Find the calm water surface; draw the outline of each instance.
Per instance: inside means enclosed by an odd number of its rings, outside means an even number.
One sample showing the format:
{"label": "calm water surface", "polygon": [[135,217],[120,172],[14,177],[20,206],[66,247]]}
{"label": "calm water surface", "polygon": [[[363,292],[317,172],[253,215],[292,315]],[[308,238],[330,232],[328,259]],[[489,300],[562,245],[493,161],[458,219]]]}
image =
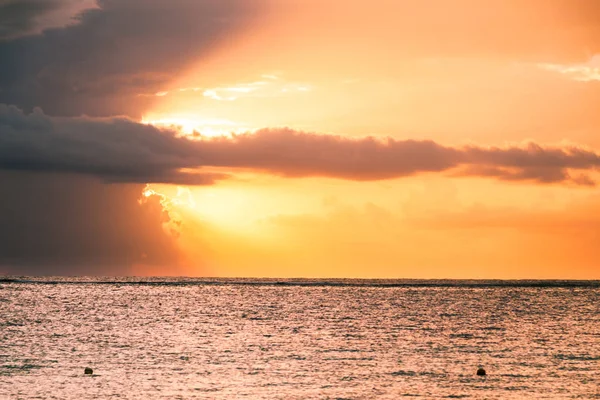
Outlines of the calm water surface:
{"label": "calm water surface", "polygon": [[[322,281],[184,280],[120,281],[101,279],[22,279],[0,282],[0,399],[92,399],[99,398],[154,399],[160,398],[269,399],[343,398],[350,399],[418,397],[422,398],[551,399],[600,399],[600,282],[508,282]],[[474,373],[479,366],[486,367],[488,377],[477,377]],[[88,366],[94,369],[93,376],[85,376],[82,371]]]}

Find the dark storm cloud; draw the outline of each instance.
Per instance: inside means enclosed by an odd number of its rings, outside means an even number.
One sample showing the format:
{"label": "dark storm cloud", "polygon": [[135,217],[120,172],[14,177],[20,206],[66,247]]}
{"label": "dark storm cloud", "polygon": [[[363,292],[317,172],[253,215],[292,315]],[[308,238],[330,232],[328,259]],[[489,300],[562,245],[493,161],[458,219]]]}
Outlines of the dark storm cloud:
{"label": "dark storm cloud", "polygon": [[36,26],[36,20],[41,16],[51,11],[58,10],[64,1],[58,0],[0,0],[0,40],[10,38],[31,32]]}
{"label": "dark storm cloud", "polygon": [[99,177],[108,182],[158,183],[207,184],[222,176],[218,174],[192,174],[194,179],[190,179],[191,174],[181,173],[176,170],[201,165],[194,146],[188,141],[176,138],[173,131],[159,129],[123,118],[96,119],[80,118],[50,118],[37,109],[32,114],[26,115],[16,108],[0,105],[0,169],[11,170],[74,173]]}
{"label": "dark storm cloud", "polygon": [[[226,179],[227,175],[202,171],[202,167],[243,168],[289,177],[327,177],[359,181],[390,179],[427,172],[447,172],[463,168],[462,174],[509,180],[534,181],[541,183],[566,182],[589,185],[593,181],[585,174],[600,168],[600,156],[594,151],[573,146],[545,147],[530,143],[525,147],[514,146],[502,147],[449,147],[430,141],[403,140],[366,138],[356,139],[332,135],[322,135],[283,129],[266,129],[250,134],[194,140],[181,137],[173,130],[161,129],[122,118],[108,118],[102,119],[49,117],[38,110],[28,115],[13,106],[0,105],[0,169],[16,171],[47,171],[88,175],[110,182],[135,182],[190,184],[210,184],[219,179]],[[578,175],[572,178],[571,171],[577,171]]]}
{"label": "dark storm cloud", "polygon": [[[47,29],[43,33],[0,42],[0,102],[15,104],[27,109],[39,106],[52,115],[87,115],[102,116],[127,114],[137,116],[146,108],[153,97],[139,95],[157,92],[187,66],[217,46],[223,40],[231,39],[253,20],[259,7],[260,1],[229,0],[169,0],[98,0],[98,8],[86,10],[79,15],[77,22],[64,27]],[[30,0],[16,7],[12,2],[7,5],[19,9],[3,19],[27,29],[36,13],[43,12],[33,4],[44,3],[46,8],[54,6],[56,2],[36,2]],[[20,27],[6,26],[6,30],[13,32]]]}
{"label": "dark storm cloud", "polygon": [[131,266],[135,264],[170,266],[178,261],[178,252],[172,240],[161,228],[166,217],[159,204],[153,198],[143,205],[137,203],[144,185],[106,185],[88,177],[40,173],[0,171],[1,193],[0,200],[0,271],[16,275],[132,275]]}

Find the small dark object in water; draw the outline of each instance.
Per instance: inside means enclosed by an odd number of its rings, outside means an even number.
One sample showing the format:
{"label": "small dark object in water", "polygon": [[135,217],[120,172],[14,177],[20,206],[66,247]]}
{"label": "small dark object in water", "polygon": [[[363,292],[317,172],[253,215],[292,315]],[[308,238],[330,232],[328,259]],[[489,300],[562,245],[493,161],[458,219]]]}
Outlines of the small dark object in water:
{"label": "small dark object in water", "polygon": [[91,368],[87,367],[84,370],[84,374],[87,375],[91,375],[93,374],[93,370]]}
{"label": "small dark object in water", "polygon": [[479,368],[476,373],[479,376],[486,376],[486,372],[483,368]]}

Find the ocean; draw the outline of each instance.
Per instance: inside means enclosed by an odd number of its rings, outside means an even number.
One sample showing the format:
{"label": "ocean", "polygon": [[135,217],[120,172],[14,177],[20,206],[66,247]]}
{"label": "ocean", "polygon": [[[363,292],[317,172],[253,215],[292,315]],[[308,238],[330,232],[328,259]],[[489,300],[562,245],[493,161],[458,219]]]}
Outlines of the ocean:
{"label": "ocean", "polygon": [[[28,278],[0,278],[0,399],[347,399],[449,398],[480,399],[600,399],[600,281],[567,281],[260,280],[250,279]],[[476,376],[479,367],[485,368],[487,376]],[[94,369],[91,375],[83,374],[86,367]]]}

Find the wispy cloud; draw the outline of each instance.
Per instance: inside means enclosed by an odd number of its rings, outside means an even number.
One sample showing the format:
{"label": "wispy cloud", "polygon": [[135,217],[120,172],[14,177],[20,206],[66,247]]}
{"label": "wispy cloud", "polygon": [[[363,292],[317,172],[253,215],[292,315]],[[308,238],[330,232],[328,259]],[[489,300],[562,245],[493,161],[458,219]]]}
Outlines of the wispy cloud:
{"label": "wispy cloud", "polygon": [[589,81],[600,81],[600,55],[595,55],[587,63],[573,64],[552,64],[546,63],[538,64],[539,67],[543,69],[556,72],[564,75],[574,80],[586,82]]}

